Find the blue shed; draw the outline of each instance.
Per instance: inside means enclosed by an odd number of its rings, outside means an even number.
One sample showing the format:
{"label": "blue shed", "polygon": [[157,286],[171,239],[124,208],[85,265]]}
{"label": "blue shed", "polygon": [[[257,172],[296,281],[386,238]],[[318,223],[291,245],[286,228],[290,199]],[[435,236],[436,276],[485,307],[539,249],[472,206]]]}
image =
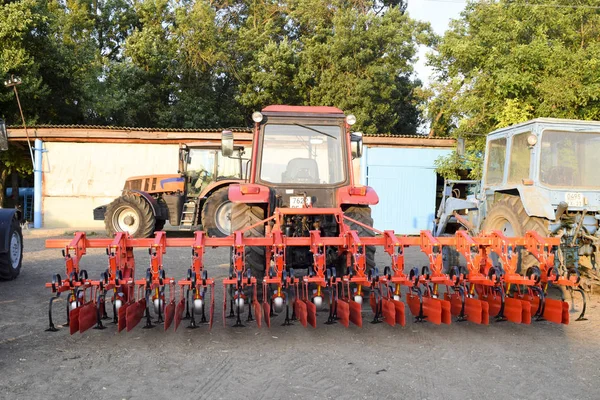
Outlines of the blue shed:
{"label": "blue shed", "polygon": [[396,233],[407,234],[418,234],[421,229],[432,229],[436,208],[437,175],[435,171],[435,161],[438,157],[448,155],[453,151],[454,141],[450,139],[431,139],[425,136],[416,135],[396,137],[394,142],[387,145],[369,146],[370,138],[365,140],[366,144],[361,162],[361,182],[373,187],[378,194],[380,199],[379,204],[372,207],[372,216],[374,220],[374,227],[380,230],[393,229]]}

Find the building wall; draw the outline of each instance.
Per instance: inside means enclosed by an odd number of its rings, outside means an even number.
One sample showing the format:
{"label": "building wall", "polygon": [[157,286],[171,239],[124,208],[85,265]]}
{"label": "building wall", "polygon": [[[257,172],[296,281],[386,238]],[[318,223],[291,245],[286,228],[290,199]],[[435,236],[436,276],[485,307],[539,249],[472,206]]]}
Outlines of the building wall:
{"label": "building wall", "polygon": [[177,173],[178,163],[178,145],[142,144],[84,143],[60,142],[46,142],[43,163],[43,226],[49,228],[103,228],[103,221],[93,221],[93,209],[98,206],[107,204],[119,196],[127,178],[133,176],[166,173]]}
{"label": "building wall", "polygon": [[420,230],[432,229],[435,214],[436,194],[436,177],[434,161],[439,157],[450,154],[452,149],[405,147],[407,148],[367,148],[363,165],[367,165],[366,180],[368,185],[373,187],[378,194],[380,199],[379,204],[372,207],[372,216],[374,220],[374,227],[380,230],[390,229],[400,234],[418,234]]}

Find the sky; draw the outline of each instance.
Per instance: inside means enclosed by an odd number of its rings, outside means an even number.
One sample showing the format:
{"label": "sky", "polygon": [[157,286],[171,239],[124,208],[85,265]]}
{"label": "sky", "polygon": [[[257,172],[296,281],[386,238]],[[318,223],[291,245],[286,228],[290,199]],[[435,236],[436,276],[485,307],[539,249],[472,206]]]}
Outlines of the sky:
{"label": "sky", "polygon": [[[442,35],[448,27],[451,19],[456,19],[460,17],[460,12],[465,8],[466,2],[459,0],[408,0],[408,4],[407,11],[411,18],[423,21],[429,22],[436,33]],[[419,59],[415,66],[415,70],[416,74],[421,80],[425,84],[429,82],[429,78],[432,70],[425,65],[427,49],[421,45],[418,55]]]}

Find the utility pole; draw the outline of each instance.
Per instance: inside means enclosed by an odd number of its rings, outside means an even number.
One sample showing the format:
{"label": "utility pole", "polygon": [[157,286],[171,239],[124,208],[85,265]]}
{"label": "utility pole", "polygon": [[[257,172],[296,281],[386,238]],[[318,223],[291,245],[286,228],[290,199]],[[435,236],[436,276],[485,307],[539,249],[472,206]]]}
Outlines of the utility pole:
{"label": "utility pole", "polygon": [[22,109],[18,93],[17,86],[21,84],[22,80],[18,77],[12,76],[7,80],[4,83],[6,87],[12,87],[14,91],[22,120],[23,127],[25,131],[27,139],[30,154],[33,168],[35,168],[35,164],[33,152],[31,145],[30,140],[27,129],[26,123]]}

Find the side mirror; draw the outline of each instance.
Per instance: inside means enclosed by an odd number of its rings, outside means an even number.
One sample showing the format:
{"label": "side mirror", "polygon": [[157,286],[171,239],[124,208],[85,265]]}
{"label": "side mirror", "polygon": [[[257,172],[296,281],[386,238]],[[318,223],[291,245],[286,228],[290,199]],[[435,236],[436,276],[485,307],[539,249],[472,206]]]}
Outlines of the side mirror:
{"label": "side mirror", "polygon": [[0,119],[0,151],[4,151],[8,150],[8,139],[6,127],[4,119]]}
{"label": "side mirror", "polygon": [[234,142],[233,133],[232,131],[224,130],[226,131],[222,131],[221,146],[221,152],[224,157],[229,157],[233,154],[234,148]]}
{"label": "side mirror", "polygon": [[363,151],[363,136],[362,132],[353,132],[355,133],[351,133],[351,147],[352,157],[353,159],[362,157]]}

